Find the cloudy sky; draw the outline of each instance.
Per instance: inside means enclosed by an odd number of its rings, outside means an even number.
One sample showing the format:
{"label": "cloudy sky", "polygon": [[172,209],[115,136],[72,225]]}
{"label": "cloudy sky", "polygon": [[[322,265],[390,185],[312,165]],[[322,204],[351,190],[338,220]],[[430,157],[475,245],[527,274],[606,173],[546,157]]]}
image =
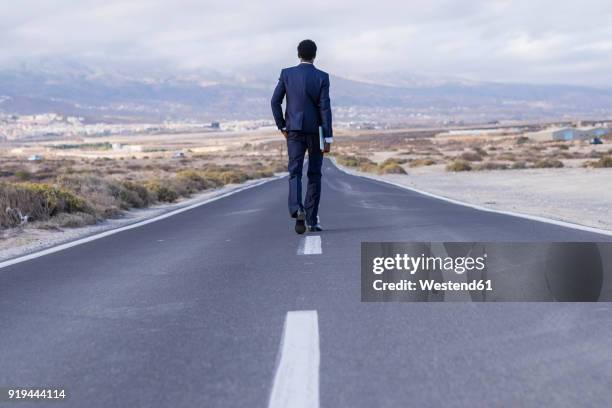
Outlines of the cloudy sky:
{"label": "cloudy sky", "polygon": [[0,7],[0,65],[39,57],[62,57],[103,60],[116,66],[154,62],[180,68],[206,68],[235,71],[247,69],[252,66],[276,68],[295,63],[295,46],[302,38],[312,38],[319,46],[318,65],[336,75],[354,77],[395,72],[411,73],[436,77],[457,77],[479,80],[545,83],[584,84],[603,86],[612,85],[612,3],[608,0],[378,0],[374,1],[352,0],[268,0],[212,1],[178,0],[123,0],[21,0],[3,1]]}

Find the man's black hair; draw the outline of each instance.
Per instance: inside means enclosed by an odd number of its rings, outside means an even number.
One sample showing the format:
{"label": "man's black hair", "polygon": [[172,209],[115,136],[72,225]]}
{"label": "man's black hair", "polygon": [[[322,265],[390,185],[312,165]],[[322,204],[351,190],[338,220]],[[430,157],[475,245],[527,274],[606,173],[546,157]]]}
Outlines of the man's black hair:
{"label": "man's black hair", "polygon": [[306,61],[312,61],[316,56],[317,47],[314,41],[307,39],[300,42],[297,48],[298,52],[298,57]]}

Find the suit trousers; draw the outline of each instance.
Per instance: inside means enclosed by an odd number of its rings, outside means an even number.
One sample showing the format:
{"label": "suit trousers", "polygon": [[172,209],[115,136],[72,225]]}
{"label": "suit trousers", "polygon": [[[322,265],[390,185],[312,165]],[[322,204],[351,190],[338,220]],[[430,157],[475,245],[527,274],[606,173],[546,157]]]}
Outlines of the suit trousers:
{"label": "suit trousers", "polygon": [[[306,212],[306,223],[309,225],[316,225],[321,192],[321,171],[323,159],[323,153],[320,148],[318,134],[308,134],[300,132],[290,131],[287,138],[289,182],[288,206],[291,216],[294,216],[299,209]],[[308,178],[306,196],[302,205],[302,182],[303,164],[306,151],[308,152],[308,165],[307,174]]]}

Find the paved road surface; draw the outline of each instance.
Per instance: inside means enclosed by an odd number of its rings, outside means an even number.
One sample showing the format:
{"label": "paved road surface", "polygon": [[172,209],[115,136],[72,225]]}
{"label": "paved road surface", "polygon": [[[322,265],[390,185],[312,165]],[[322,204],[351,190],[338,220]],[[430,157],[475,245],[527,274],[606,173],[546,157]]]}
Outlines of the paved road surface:
{"label": "paved road surface", "polygon": [[360,304],[359,255],[360,241],[471,241],[607,240],[611,238],[503,215],[481,212],[424,196],[389,185],[344,174],[326,160],[321,211],[325,231],[319,234],[321,254],[301,256],[299,252],[318,252],[318,239],[295,235],[285,207],[287,178],[274,181],[159,221],[0,270],[0,386],[64,385],[72,397],[60,406],[91,407],[267,407],[278,361],[289,357],[279,352],[285,319],[290,311],[315,311],[320,352],[319,397],[321,407],[488,406],[610,406],[612,402],[612,307],[608,304],[418,304],[414,303]]}

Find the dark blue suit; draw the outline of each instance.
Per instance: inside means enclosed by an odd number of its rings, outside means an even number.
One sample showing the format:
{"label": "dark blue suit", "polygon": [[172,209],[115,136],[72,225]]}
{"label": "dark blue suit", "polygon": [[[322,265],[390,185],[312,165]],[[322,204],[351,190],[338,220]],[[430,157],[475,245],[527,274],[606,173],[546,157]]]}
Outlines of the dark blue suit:
{"label": "dark blue suit", "polygon": [[[323,127],[324,137],[333,138],[331,109],[329,94],[329,75],[308,63],[302,63],[297,66],[283,69],[271,100],[272,110],[277,127],[288,132],[287,144],[289,159],[288,169],[290,174],[289,183],[289,196],[288,201],[289,211],[292,216],[299,210],[305,210],[307,225],[316,225],[321,189],[321,169],[323,157],[319,144],[319,126]],[[302,205],[302,186],[301,179],[303,162],[306,150],[309,156],[308,173],[308,185],[304,205]],[[286,103],[285,115],[283,115],[282,102],[286,96]]]}

